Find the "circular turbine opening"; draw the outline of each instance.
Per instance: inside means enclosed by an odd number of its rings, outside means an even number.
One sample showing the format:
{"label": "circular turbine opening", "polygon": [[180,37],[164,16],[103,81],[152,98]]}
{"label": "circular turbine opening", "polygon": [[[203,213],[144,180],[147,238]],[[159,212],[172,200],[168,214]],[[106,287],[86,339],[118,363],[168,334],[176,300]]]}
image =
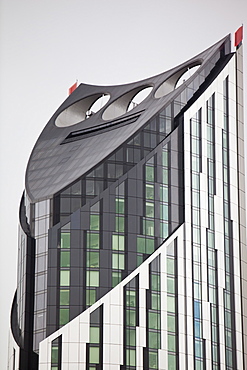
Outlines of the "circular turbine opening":
{"label": "circular turbine opening", "polygon": [[74,125],[89,118],[94,114],[100,110],[107,102],[111,96],[109,94],[105,94],[99,93],[100,94],[95,94],[82,99],[76,102],[67,108],[62,111],[58,116],[55,121],[55,125],[58,127],[66,127]]}
{"label": "circular turbine opening", "polygon": [[152,87],[146,87],[135,95],[130,102],[128,108],[127,107],[127,112],[131,111],[131,110],[137,106],[151,93],[152,89]]}
{"label": "circular turbine opening", "polygon": [[198,69],[201,66],[199,65],[192,67],[187,69],[187,71],[183,73],[183,74],[178,80],[175,86],[175,89],[182,85],[185,81],[189,79]]}
{"label": "circular turbine opening", "polygon": [[160,98],[170,93],[180,86],[196,72],[199,67],[200,67],[201,63],[197,61],[190,65],[182,68],[171,76],[161,84],[158,88],[155,93],[155,98]]}
{"label": "circular turbine opening", "polygon": [[148,86],[142,86],[134,89],[126,93],[117,99],[109,105],[103,113],[102,118],[105,120],[111,120],[116,118],[128,112],[134,108],[144,100],[150,93],[153,88],[154,87]]}

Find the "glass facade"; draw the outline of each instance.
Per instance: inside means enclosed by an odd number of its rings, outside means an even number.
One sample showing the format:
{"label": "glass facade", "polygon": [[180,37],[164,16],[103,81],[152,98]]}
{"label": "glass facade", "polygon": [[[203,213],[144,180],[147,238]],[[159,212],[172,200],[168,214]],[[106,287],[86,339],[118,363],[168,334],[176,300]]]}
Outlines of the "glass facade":
{"label": "glass facade", "polygon": [[99,370],[103,369],[103,307],[102,305],[90,314],[90,337],[89,342],[87,345],[87,370]]}
{"label": "glass facade", "polygon": [[[99,122],[73,132],[71,127],[60,127],[59,136],[51,138],[58,128],[49,123],[40,138],[28,168],[28,191],[22,201],[18,262],[18,284],[11,325],[16,328],[15,339],[26,353],[39,354],[43,366],[46,362],[51,369],[63,369],[63,362],[91,370],[98,370],[110,365],[124,370],[145,369],[178,370],[186,365],[193,370],[218,369],[224,367],[228,370],[242,368],[241,347],[244,341],[240,284],[243,272],[240,268],[239,239],[238,203],[240,198],[238,184],[234,179],[237,151],[234,139],[237,134],[234,105],[235,79],[234,54],[230,53],[230,41],[228,37],[194,59],[188,66],[202,64],[194,75],[167,95],[156,98],[155,93],[161,85],[182,73],[185,65],[161,77],[157,76],[153,79],[154,92],[134,117],[104,124]],[[42,185],[35,178],[44,155],[41,179],[45,175]],[[90,124],[95,117],[88,117],[86,124]],[[50,192],[46,193],[49,180]]]}
{"label": "glass facade", "polygon": [[226,368],[230,370],[236,368],[235,335],[234,336],[235,326],[234,314],[235,310],[234,303],[234,281],[233,274],[234,276],[233,263],[233,252],[232,231],[231,210],[230,193],[229,154],[229,86],[228,77],[224,80],[223,91],[223,105],[224,109],[223,114],[223,121],[224,123],[222,133],[222,157],[223,195],[223,206],[224,226],[225,268],[225,279],[224,302],[225,333],[226,353]]}

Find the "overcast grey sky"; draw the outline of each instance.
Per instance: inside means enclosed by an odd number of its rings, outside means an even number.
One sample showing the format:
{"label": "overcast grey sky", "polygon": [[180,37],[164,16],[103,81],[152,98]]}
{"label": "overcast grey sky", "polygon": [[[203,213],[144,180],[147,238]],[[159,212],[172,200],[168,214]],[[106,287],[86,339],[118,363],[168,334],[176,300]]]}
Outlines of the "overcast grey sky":
{"label": "overcast grey sky", "polygon": [[[7,345],[9,321],[9,313],[16,285],[18,213],[19,203],[24,186],[25,168],[31,151],[41,131],[51,116],[67,96],[68,88],[76,81],[101,85],[125,83],[142,79],[162,72],[190,58],[210,46],[229,33],[234,33],[243,22],[247,28],[247,0],[239,0],[108,0],[0,0],[0,171],[1,175],[0,188],[0,215],[1,247],[0,270],[0,322],[1,326],[0,347],[0,369],[6,369]],[[247,59],[245,50],[245,72]]]}

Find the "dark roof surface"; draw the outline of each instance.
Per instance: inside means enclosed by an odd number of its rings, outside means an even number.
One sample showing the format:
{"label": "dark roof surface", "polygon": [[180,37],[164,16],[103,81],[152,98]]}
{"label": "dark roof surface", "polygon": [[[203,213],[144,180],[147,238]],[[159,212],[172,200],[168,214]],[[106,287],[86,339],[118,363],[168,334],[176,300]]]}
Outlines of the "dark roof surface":
{"label": "dark roof surface", "polygon": [[[140,81],[124,85],[114,86],[97,86],[82,84],[68,97],[55,113],[45,127],[35,145],[29,160],[26,173],[26,190],[32,202],[49,198],[84,174],[121,145],[167,104],[171,101],[196,78],[216,51],[229,39],[229,35],[195,57],[176,67],[159,75]],[[76,103],[95,94],[99,96],[103,94],[109,94],[110,98],[106,105],[100,110],[89,118],[73,125],[66,127],[57,127],[55,123],[60,115]],[[151,86],[154,88],[148,97],[130,112],[115,118],[103,120],[102,115],[111,104],[122,96],[130,96],[141,88]],[[175,84],[178,78],[191,66],[201,64],[197,71],[184,84],[162,97],[155,99],[155,93],[161,84],[167,80]],[[87,129],[106,123],[113,123],[117,120],[124,119],[141,111],[140,117],[132,123],[126,123],[111,125],[105,130],[97,131],[80,136],[80,140],[67,142],[61,145],[70,134],[76,131]]]}

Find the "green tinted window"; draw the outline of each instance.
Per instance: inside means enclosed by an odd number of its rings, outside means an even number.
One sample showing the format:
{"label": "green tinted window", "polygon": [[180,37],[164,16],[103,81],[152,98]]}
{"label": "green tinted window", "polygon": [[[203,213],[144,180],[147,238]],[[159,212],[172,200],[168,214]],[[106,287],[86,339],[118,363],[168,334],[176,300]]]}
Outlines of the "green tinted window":
{"label": "green tinted window", "polygon": [[176,350],[176,337],[173,335],[168,334],[168,351],[175,352]]}
{"label": "green tinted window", "polygon": [[170,274],[174,275],[175,271],[174,264],[175,266],[174,262],[174,259],[168,258],[167,259],[167,273]]}
{"label": "green tinted window", "polygon": [[63,267],[70,267],[70,252],[68,251],[61,251],[60,260],[60,266]]}
{"label": "green tinted window", "polygon": [[112,272],[112,287],[115,287],[121,280],[121,272]]}
{"label": "green tinted window", "polygon": [[116,232],[124,232],[124,220],[125,220],[123,216],[116,216]]}
{"label": "green tinted window", "polygon": [[154,290],[159,291],[160,289],[160,277],[161,276],[152,274],[151,277],[151,284],[152,290]]}
{"label": "green tinted window", "polygon": [[87,306],[89,305],[93,305],[91,304],[95,303],[96,299],[96,293],[95,289],[87,289],[86,292],[86,304]]}
{"label": "green tinted window", "polygon": [[[168,354],[168,366],[169,370],[176,370],[176,356],[171,354]],[[196,368],[197,370],[197,367]]]}
{"label": "green tinted window", "polygon": [[149,348],[159,349],[160,347],[160,334],[157,332],[149,332]]}
{"label": "green tinted window", "polygon": [[169,315],[167,317],[167,330],[171,332],[175,332],[176,330],[176,325],[175,316]]}
{"label": "green tinted window", "polygon": [[152,182],[154,181],[154,167],[148,166],[146,166],[146,180]]}
{"label": "green tinted window", "polygon": [[163,184],[168,184],[168,169],[163,169]]}
{"label": "green tinted window", "polygon": [[90,233],[90,231],[87,235],[87,248],[98,249],[99,249],[99,234],[97,233]]}
{"label": "green tinted window", "polygon": [[146,217],[154,217],[154,203],[148,202],[146,202]]}
{"label": "green tinted window", "polygon": [[170,296],[167,296],[167,311],[170,312],[175,312],[175,298]]}
{"label": "green tinted window", "polygon": [[119,267],[118,254],[112,254],[112,268],[114,269],[118,269]]}
{"label": "green tinted window", "polygon": [[99,230],[100,226],[100,220],[99,215],[91,214],[90,217],[90,230]]}
{"label": "green tinted window", "polygon": [[136,362],[136,355],[135,350],[133,350],[127,349],[126,352],[126,365],[129,366],[135,366]]}
{"label": "green tinted window", "polygon": [[124,269],[124,254],[118,254],[114,253],[113,255],[112,253],[112,268],[117,269]]}
{"label": "green tinted window", "polygon": [[126,291],[126,305],[131,307],[135,307],[136,305],[136,295],[135,291]]}
{"label": "green tinted window", "polygon": [[168,223],[163,223],[165,222],[161,223],[160,222],[160,226],[162,238],[163,238],[165,239],[168,235]]}
{"label": "green tinted window", "polygon": [[112,249],[122,251],[124,251],[124,236],[122,235],[112,235]]}
{"label": "green tinted window", "polygon": [[161,219],[166,221],[168,220],[168,216],[169,212],[168,205],[166,204],[161,204],[160,207],[160,217]]}
{"label": "green tinted window", "polygon": [[58,362],[58,347],[52,347],[51,350],[51,364],[57,364]]}
{"label": "green tinted window", "polygon": [[168,151],[166,150],[167,151],[163,151],[162,154],[162,165],[165,167],[169,166],[168,165]]}
{"label": "green tinted window", "polygon": [[99,252],[87,252],[87,267],[95,268],[99,267]]}
{"label": "green tinted window", "polygon": [[124,199],[120,198],[116,198],[116,213],[120,214],[124,214]]}
{"label": "green tinted window", "polygon": [[70,248],[70,233],[66,232],[61,232],[61,248]]}
{"label": "green tinted window", "polygon": [[141,237],[137,237],[137,252],[142,253],[146,253],[145,244],[145,238]]}
{"label": "green tinted window", "polygon": [[167,278],[167,292],[170,293],[175,293],[175,283],[174,278]]}
{"label": "green tinted window", "polygon": [[149,328],[152,329],[160,329],[160,321],[159,314],[157,313],[149,312]]}
{"label": "green tinted window", "polygon": [[68,308],[64,309],[66,308],[60,308],[59,324],[62,325],[64,325],[68,323],[69,321],[69,310]]}
{"label": "green tinted window", "polygon": [[61,270],[60,273],[60,285],[63,286],[69,286],[70,284],[70,271],[67,270],[63,271],[65,270]]}
{"label": "green tinted window", "polygon": [[100,341],[100,328],[98,327],[90,327],[90,343],[99,343]]}
{"label": "green tinted window", "polygon": [[136,315],[135,311],[130,310],[126,310],[126,325],[129,326],[136,326]]}
{"label": "green tinted window", "polygon": [[169,192],[168,191],[168,187],[161,187],[161,201],[166,202],[168,202],[168,196]]}
{"label": "green tinted window", "polygon": [[152,309],[159,310],[160,308],[160,296],[157,294],[152,294],[151,297],[151,305]]}
{"label": "green tinted window", "polygon": [[146,238],[146,253],[149,254],[153,253],[154,249],[154,239],[152,239]]}
{"label": "green tinted window", "polygon": [[141,255],[137,255],[137,266],[141,266],[140,265],[143,261],[143,256]]}
{"label": "green tinted window", "polygon": [[89,350],[89,361],[90,363],[99,364],[99,348],[97,347],[90,347]]}
{"label": "green tinted window", "polygon": [[96,287],[100,286],[99,285],[99,271],[87,271],[87,286]]}
{"label": "green tinted window", "polygon": [[[149,368],[152,369],[158,369],[158,353],[154,352],[149,352]],[[170,370],[170,368],[168,369]]]}
{"label": "green tinted window", "polygon": [[146,199],[150,199],[153,200],[154,198],[154,185],[146,184]]}
{"label": "green tinted window", "polygon": [[60,305],[69,305],[69,290],[60,290]]}
{"label": "green tinted window", "polygon": [[143,220],[144,226],[145,234],[150,236],[154,236],[154,221],[148,220]]}
{"label": "green tinted window", "polygon": [[133,346],[137,345],[136,344],[136,333],[135,329],[126,329],[126,345]]}

